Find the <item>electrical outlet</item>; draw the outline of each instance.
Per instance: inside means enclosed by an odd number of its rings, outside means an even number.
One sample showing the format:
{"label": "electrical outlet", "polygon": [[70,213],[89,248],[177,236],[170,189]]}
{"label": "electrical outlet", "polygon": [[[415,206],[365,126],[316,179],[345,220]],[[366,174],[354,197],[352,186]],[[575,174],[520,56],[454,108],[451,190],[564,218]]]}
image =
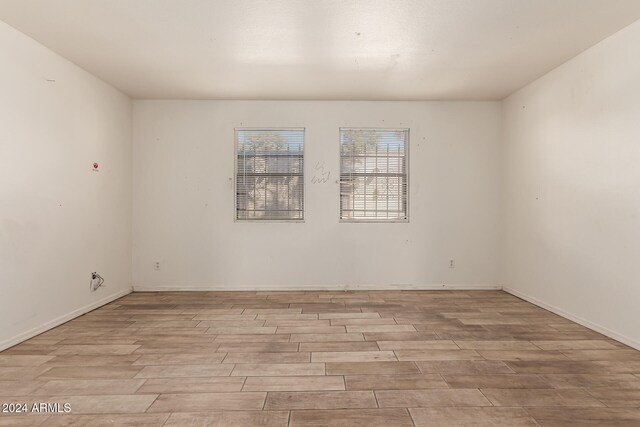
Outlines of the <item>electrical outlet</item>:
{"label": "electrical outlet", "polygon": [[450,259],[449,262],[449,268],[453,269],[454,267],[455,269],[455,261],[454,259]]}
{"label": "electrical outlet", "polygon": [[156,260],[154,263],[154,269],[156,270],[160,270],[160,268],[161,264],[159,260]]}

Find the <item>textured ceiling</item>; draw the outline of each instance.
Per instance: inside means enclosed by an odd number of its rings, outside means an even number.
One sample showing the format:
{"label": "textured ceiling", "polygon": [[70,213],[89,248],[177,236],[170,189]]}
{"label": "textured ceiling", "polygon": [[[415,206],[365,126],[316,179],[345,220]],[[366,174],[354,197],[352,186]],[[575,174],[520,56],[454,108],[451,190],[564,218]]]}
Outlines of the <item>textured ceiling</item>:
{"label": "textured ceiling", "polygon": [[500,99],[547,72],[594,44],[640,18],[639,0],[291,0],[0,0],[0,19],[28,35],[134,98],[253,99],[364,99],[387,100],[466,99]]}

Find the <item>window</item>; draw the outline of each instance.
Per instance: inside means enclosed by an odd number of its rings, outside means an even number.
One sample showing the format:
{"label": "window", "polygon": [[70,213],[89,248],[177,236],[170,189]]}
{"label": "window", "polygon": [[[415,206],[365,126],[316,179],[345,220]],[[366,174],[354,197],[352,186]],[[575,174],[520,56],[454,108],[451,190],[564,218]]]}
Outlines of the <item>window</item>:
{"label": "window", "polygon": [[340,128],[340,219],[347,221],[408,221],[408,147],[409,129],[364,129]]}
{"label": "window", "polygon": [[236,129],[236,220],[304,220],[304,184],[303,173],[304,151],[304,129]]}

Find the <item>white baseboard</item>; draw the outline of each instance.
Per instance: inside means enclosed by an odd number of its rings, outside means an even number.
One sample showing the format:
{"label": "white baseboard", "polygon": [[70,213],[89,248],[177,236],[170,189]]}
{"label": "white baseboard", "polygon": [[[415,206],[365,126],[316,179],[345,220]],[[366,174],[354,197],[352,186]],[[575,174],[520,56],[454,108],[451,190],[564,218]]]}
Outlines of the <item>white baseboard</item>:
{"label": "white baseboard", "polygon": [[635,349],[640,351],[640,342],[620,334],[612,330],[567,312],[562,309],[516,290],[507,287],[503,287],[504,291],[533,304],[581,325]]}
{"label": "white baseboard", "polygon": [[88,312],[107,304],[134,291],[130,288],[118,292],[75,310],[69,313],[47,322],[42,325],[0,342],[0,352],[20,343],[56,327]]}
{"label": "white baseboard", "polygon": [[406,290],[499,290],[503,287],[499,285],[447,284],[396,284],[374,285],[355,285],[333,284],[331,285],[270,285],[264,286],[246,285],[236,286],[222,285],[200,286],[144,286],[134,285],[134,292],[150,292],[203,291],[268,291],[352,291],[356,290],[363,291],[378,291],[393,290],[397,291]]}

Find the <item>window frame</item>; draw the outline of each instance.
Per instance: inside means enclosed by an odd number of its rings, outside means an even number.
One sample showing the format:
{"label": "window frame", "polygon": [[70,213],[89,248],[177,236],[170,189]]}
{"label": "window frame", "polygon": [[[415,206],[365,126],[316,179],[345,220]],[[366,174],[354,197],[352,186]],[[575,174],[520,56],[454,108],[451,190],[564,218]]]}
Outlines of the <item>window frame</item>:
{"label": "window frame", "polygon": [[[234,127],[234,149],[233,156],[234,170],[233,183],[234,181],[233,190],[234,194],[233,213],[234,222],[239,223],[304,223],[306,214],[306,160],[306,127]],[[257,219],[256,218],[244,219],[238,218],[238,131],[303,131],[302,168],[302,183],[303,187],[302,196],[302,219],[281,218]]]}
{"label": "window frame", "polygon": [[[338,132],[338,164],[339,166],[338,217],[340,223],[375,223],[379,224],[406,223],[410,223],[410,128],[376,127],[339,127]],[[363,218],[350,218],[346,219],[342,218],[341,198],[342,174],[342,152],[341,135],[343,130],[361,131],[399,131],[406,132],[405,151],[405,168],[406,194],[405,203],[406,207],[405,218],[399,219]]]}

